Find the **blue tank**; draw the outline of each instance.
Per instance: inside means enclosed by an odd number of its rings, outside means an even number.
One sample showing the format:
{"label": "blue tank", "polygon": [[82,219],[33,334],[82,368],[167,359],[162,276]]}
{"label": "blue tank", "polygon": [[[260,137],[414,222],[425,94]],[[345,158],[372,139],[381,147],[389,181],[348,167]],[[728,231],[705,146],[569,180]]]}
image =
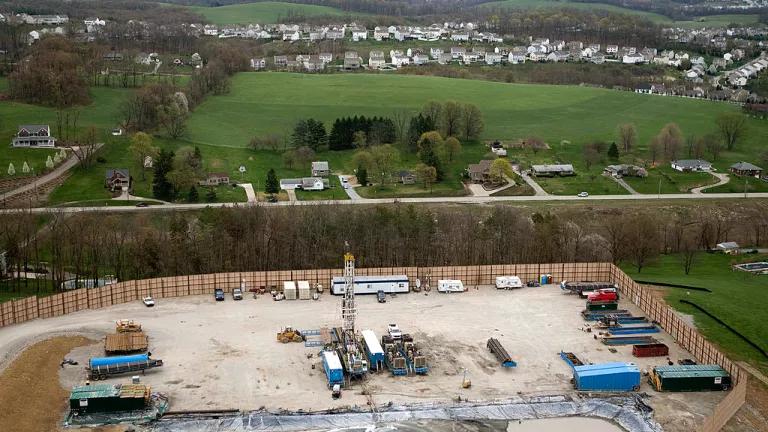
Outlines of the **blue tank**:
{"label": "blue tank", "polygon": [[95,357],[90,359],[89,362],[90,367],[93,368],[97,366],[111,366],[121,364],[136,362],[145,362],[149,360],[149,354],[139,354],[137,355],[122,356],[104,357]]}

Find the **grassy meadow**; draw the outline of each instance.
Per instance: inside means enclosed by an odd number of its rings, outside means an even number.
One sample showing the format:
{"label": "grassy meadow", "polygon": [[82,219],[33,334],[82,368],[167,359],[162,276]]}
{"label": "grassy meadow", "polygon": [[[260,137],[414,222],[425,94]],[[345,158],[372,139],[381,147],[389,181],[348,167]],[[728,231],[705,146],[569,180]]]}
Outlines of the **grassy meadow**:
{"label": "grassy meadow", "polygon": [[199,6],[187,8],[191,11],[201,14],[212,23],[220,25],[255,23],[277,23],[279,18],[285,18],[290,14],[295,16],[299,15],[307,17],[312,16],[348,16],[348,13],[336,8],[324,6],[270,1],[264,2],[238,4],[216,7],[207,7]]}
{"label": "grassy meadow", "polygon": [[736,258],[721,254],[709,254],[701,252],[697,255],[689,275],[685,275],[679,255],[664,255],[638,273],[630,263],[623,263],[622,268],[635,279],[709,288],[712,293],[671,288],[666,289],[665,298],[667,303],[679,311],[693,316],[696,325],[706,337],[717,344],[735,359],[748,361],[768,373],[768,359],[763,358],[756,350],[716,322],[693,307],[680,303],[679,299],[686,299],[695,303],[704,308],[749,338],[764,349],[768,350],[768,326],[764,325],[768,317],[768,310],[760,306],[768,303],[768,275],[757,276],[731,269],[731,264],[736,260],[743,262],[765,261],[768,257],[755,255],[744,255]]}

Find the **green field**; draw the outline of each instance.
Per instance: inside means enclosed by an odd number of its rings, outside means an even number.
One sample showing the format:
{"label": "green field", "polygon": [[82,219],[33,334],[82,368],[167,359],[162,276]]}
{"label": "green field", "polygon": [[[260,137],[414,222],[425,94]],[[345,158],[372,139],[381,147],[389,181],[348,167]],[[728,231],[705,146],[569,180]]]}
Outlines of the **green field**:
{"label": "green field", "polygon": [[744,193],[746,189],[746,193],[759,192],[768,192],[768,182],[755,178],[750,178],[738,177],[731,174],[730,177],[730,182],[724,185],[704,190],[703,193]]}
{"label": "green field", "polygon": [[666,163],[658,167],[649,169],[647,178],[627,177],[623,178],[629,185],[639,193],[650,194],[665,193],[684,193],[693,188],[716,183],[718,179],[707,173],[696,172],[694,173],[683,173],[673,169]]}
{"label": "green field", "polygon": [[201,14],[211,22],[218,25],[253,23],[277,23],[279,18],[285,18],[290,14],[295,16],[300,15],[305,17],[326,15],[333,16],[345,16],[350,14],[340,9],[324,6],[290,3],[284,2],[260,2],[256,3],[247,3],[216,7],[187,7],[190,11]]}
{"label": "green field", "polygon": [[732,24],[750,25],[758,23],[759,16],[755,14],[743,14],[703,16],[687,21],[675,21],[665,15],[601,3],[591,3],[562,0],[503,0],[483,4],[477,7],[482,8],[494,7],[528,9],[533,8],[567,8],[591,11],[598,10],[614,13],[629,14],[644,17],[655,23],[666,26],[688,27],[692,28],[707,27],[722,27]]}
{"label": "green field", "polygon": [[[702,252],[697,255],[690,274],[685,276],[679,256],[672,255],[662,256],[638,275],[631,264],[625,264],[621,267],[636,279],[685,285],[708,288],[712,293],[668,288],[665,299],[671,306],[684,313],[693,315],[696,325],[706,337],[720,346],[735,359],[748,361],[761,368],[764,372],[768,371],[768,361],[750,346],[713,320],[689,305],[681,304],[678,300],[685,299],[694,302],[736,329],[766,350],[768,350],[768,309],[762,306],[768,302],[768,275],[759,276],[751,275],[745,272],[730,270],[733,257],[720,254],[707,254]],[[765,256],[741,256],[737,259],[747,262],[766,260]]]}

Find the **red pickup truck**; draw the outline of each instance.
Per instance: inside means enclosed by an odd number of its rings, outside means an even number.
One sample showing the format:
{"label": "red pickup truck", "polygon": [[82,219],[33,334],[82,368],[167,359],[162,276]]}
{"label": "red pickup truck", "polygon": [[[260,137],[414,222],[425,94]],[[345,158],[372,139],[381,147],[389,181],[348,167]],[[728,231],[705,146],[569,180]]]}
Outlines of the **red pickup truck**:
{"label": "red pickup truck", "polygon": [[588,299],[590,302],[607,301],[618,301],[618,294],[616,290],[617,289],[609,288],[606,289],[601,289],[588,295]]}

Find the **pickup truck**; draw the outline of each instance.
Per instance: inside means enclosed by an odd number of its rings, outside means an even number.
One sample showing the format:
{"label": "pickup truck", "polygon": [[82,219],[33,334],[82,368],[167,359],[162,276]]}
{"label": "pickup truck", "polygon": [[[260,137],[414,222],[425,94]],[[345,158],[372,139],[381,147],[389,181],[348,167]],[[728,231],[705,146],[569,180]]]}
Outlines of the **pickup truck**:
{"label": "pickup truck", "polygon": [[604,288],[606,289],[601,289],[588,295],[588,299],[590,302],[603,301],[614,301],[618,300],[618,294],[616,289],[610,288]]}
{"label": "pickup truck", "polygon": [[216,288],[214,291],[214,297],[216,301],[224,301],[225,299],[225,297],[223,289],[220,288]]}
{"label": "pickup truck", "polygon": [[232,292],[233,301],[234,300],[242,300],[243,298],[243,293],[241,288],[234,288]]}

